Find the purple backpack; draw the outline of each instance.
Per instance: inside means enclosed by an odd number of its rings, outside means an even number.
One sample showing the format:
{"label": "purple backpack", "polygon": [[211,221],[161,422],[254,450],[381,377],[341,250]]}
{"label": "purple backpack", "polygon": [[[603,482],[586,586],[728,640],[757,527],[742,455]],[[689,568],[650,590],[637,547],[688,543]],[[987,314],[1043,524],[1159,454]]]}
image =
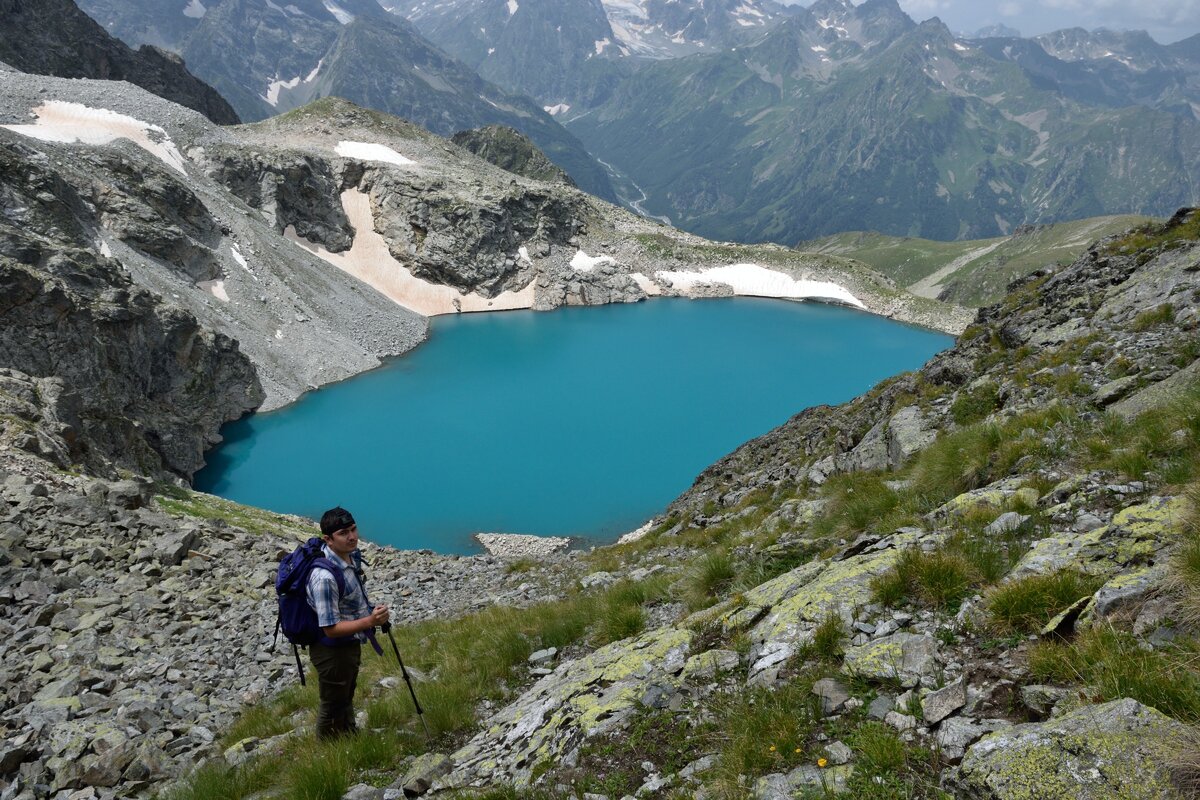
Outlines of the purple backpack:
{"label": "purple backpack", "polygon": [[321,538],[313,537],[286,556],[280,562],[275,583],[278,605],[276,637],[281,630],[286,638],[293,645],[302,686],[305,682],[297,647],[311,645],[325,638],[316,613],[308,603],[307,586],[310,572],[315,568],[328,570],[334,577],[338,587],[339,595],[345,593],[345,578],[342,570],[323,554]]}

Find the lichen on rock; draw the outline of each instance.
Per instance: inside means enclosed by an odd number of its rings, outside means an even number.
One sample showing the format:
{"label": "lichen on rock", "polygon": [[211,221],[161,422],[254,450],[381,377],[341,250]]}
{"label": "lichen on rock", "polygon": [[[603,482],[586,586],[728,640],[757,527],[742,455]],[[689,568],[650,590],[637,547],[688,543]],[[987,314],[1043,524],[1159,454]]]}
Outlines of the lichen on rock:
{"label": "lichen on rock", "polygon": [[1122,699],[1100,705],[1082,707],[1048,722],[1017,725],[986,736],[968,750],[959,768],[948,774],[948,784],[958,796],[983,800],[1034,800],[1041,797],[1068,800],[1156,800],[1176,797],[1165,769],[1173,738],[1182,735],[1185,726],[1131,699]]}

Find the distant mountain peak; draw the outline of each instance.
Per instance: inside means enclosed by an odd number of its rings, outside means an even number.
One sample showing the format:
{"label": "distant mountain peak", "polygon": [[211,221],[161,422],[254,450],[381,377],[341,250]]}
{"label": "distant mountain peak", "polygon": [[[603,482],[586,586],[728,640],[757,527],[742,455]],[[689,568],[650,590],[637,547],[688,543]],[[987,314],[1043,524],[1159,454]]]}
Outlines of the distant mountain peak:
{"label": "distant mountain peak", "polygon": [[1019,30],[1001,23],[995,23],[979,29],[972,34],[967,35],[966,38],[978,39],[987,38],[1021,38],[1021,34]]}

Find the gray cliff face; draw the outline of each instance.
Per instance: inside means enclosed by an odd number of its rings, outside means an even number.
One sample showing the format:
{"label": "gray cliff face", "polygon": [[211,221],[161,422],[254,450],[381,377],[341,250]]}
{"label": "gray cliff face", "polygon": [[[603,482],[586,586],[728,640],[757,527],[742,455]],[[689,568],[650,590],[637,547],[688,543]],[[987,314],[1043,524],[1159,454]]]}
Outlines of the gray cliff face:
{"label": "gray cliff face", "polygon": [[269,224],[280,234],[291,226],[300,237],[319,243],[332,252],[341,252],[349,248],[353,240],[354,232],[339,202],[339,195],[344,188],[342,176],[335,175],[333,167],[328,161],[300,152],[267,155],[259,152],[230,147],[213,150],[208,174],[249,206],[261,212]]}
{"label": "gray cliff face", "polygon": [[[144,474],[189,476],[203,464],[202,452],[216,440],[218,426],[258,406],[263,396],[252,366],[228,336],[203,329],[195,317],[132,283],[118,263],[91,251],[92,234],[107,214],[117,213],[126,197],[110,182],[102,191],[107,207],[84,196],[50,165],[36,161],[20,143],[0,142],[0,330],[0,364],[38,378],[57,380],[56,390],[46,395],[32,387],[18,393],[36,421],[44,401],[66,447],[43,447],[40,435],[28,442],[66,468],[76,460],[103,474],[121,468]],[[150,248],[175,258],[180,269],[199,268],[181,230],[146,203],[121,218],[135,220],[119,231],[139,244],[147,230],[158,227],[166,232]],[[150,201],[165,199],[151,190]]]}
{"label": "gray cliff face", "polygon": [[541,153],[532,141],[513,128],[500,125],[490,125],[481,128],[457,132],[451,137],[451,141],[485,160],[510,172],[543,181],[575,185],[569,176]]}

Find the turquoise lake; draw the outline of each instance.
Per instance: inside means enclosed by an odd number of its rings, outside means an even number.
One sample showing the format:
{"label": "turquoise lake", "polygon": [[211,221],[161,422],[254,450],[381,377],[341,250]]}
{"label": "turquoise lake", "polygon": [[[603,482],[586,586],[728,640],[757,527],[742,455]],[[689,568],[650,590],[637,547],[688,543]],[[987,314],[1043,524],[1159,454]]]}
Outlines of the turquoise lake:
{"label": "turquoise lake", "polygon": [[951,337],[830,305],[744,298],[712,300],[658,300],[628,305],[435,317],[428,342],[379,369],[308,394],[286,409],[247,417],[222,429],[226,442],[208,455],[208,466],[196,475],[195,488],[255,506],[313,517],[338,504],[354,512],[364,539],[409,549],[426,548],[445,553],[480,552],[472,533],[497,532],[581,537],[594,543],[608,542],[639,526],[685,490],[703,469],[744,442],[775,427],[808,406],[847,401],[886,377],[917,367],[953,342]]}

